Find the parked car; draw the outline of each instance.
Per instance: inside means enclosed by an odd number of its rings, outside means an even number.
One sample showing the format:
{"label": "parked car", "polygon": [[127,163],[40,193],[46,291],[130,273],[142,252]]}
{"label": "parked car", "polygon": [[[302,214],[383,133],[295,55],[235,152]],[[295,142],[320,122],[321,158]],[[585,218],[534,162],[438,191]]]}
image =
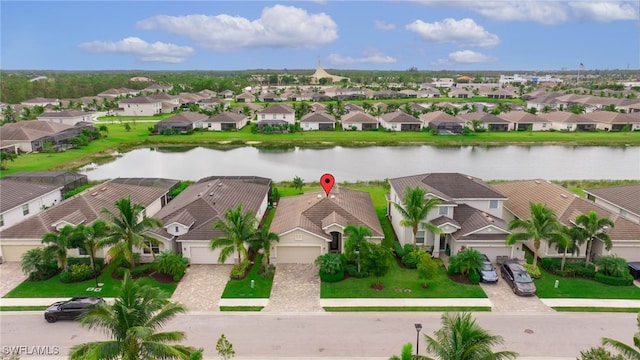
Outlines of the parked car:
{"label": "parked car", "polygon": [[524,296],[531,295],[535,295],[536,291],[536,287],[527,271],[516,261],[507,261],[501,265],[501,275],[512,289],[515,294]]}
{"label": "parked car", "polygon": [[497,283],[499,278],[496,270],[489,258],[484,254],[482,254],[483,258],[483,263],[482,267],[478,269],[479,275],[480,273],[480,278],[482,282],[493,283]]}
{"label": "parked car", "polygon": [[90,307],[105,302],[103,298],[97,297],[92,297],[74,297],[69,300],[56,302],[52,304],[45,310],[44,317],[48,323],[53,323],[61,319],[75,319],[90,309]]}

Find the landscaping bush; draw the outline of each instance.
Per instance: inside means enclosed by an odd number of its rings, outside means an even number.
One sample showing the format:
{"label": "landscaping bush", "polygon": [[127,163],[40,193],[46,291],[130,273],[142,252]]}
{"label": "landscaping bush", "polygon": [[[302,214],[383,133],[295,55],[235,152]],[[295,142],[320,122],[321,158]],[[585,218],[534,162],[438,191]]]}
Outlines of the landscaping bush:
{"label": "landscaping bush", "polygon": [[480,281],[480,275],[477,270],[473,269],[471,269],[468,274],[468,280],[473,284],[478,284]]}
{"label": "landscaping bush", "polygon": [[322,281],[330,283],[335,282],[342,281],[345,277],[345,275],[344,270],[341,270],[337,272],[332,274],[328,274],[322,271],[319,272],[319,276],[321,280]]}
{"label": "landscaping bush", "polygon": [[583,259],[567,258],[566,261],[564,270],[560,270],[562,258],[542,258],[539,263],[542,268],[556,275],[567,277],[573,277],[577,276],[592,279],[595,277],[595,267],[593,264],[585,265],[585,260]]}
{"label": "landscaping bush", "polygon": [[609,276],[598,270],[595,275],[595,280],[602,283],[610,285],[619,286],[628,286],[633,284],[633,278],[631,274],[627,273],[623,276],[619,277]]}
{"label": "landscaping bush", "polygon": [[332,275],[337,273],[342,272],[344,278],[344,271],[346,263],[344,256],[342,254],[328,253],[318,257],[315,261],[315,263],[319,268],[319,272],[324,273],[328,275]]}
{"label": "landscaping bush", "polygon": [[34,281],[42,281],[47,280],[58,274],[59,270],[56,263],[52,261],[52,263],[45,264],[37,271],[30,273],[27,280]]}
{"label": "landscaping bush", "polygon": [[131,270],[129,267],[121,266],[116,267],[115,272],[118,278],[123,278],[126,271],[130,271],[131,277],[134,278],[138,278],[146,275],[153,271],[154,267],[154,263],[147,263],[135,267]]}
{"label": "landscaping bush", "polygon": [[233,280],[241,280],[245,278],[248,272],[250,264],[248,260],[244,260],[244,261],[238,264],[234,265],[232,269],[230,274],[230,278]]}
{"label": "landscaping bush", "polygon": [[155,258],[154,262],[154,266],[157,271],[164,274],[168,275],[172,277],[174,281],[179,281],[184,275],[186,271],[188,264],[188,259],[181,254],[177,254],[171,251],[163,251]]}
{"label": "landscaping bush", "polygon": [[392,244],[393,250],[397,257],[401,259],[404,255],[405,254],[403,246],[397,241],[393,241]]}
{"label": "landscaping bush", "polygon": [[275,274],[275,267],[273,264],[269,264],[265,266],[260,266],[258,273],[258,275],[266,279],[273,279]]}
{"label": "landscaping bush", "polygon": [[346,265],[346,273],[351,277],[359,278],[363,278],[368,276],[368,273],[362,270],[359,273],[356,264],[351,264],[351,263]]}
{"label": "landscaping bush", "polygon": [[415,249],[417,250],[412,249],[410,252],[406,252],[402,258],[401,261],[407,268],[415,269],[420,261],[422,255],[427,253],[425,251],[420,249]]}
{"label": "landscaping bush", "polygon": [[21,268],[24,273],[27,274],[30,281],[42,281],[47,280],[54,276],[58,273],[58,268],[57,263],[50,252],[41,247],[28,250],[21,256]]}
{"label": "landscaping bush", "polygon": [[81,263],[75,263],[77,264],[70,265],[68,270],[62,271],[60,274],[60,278],[63,283],[81,282],[95,277],[95,273],[91,268],[89,264]]}
{"label": "landscaping bush", "polygon": [[605,275],[612,277],[622,277],[629,273],[628,266],[626,260],[615,255],[611,255],[607,256],[601,256],[596,259],[595,263],[599,268],[599,272],[601,272]]}
{"label": "landscaping bush", "polygon": [[541,278],[542,274],[540,268],[537,266],[534,268],[532,264],[524,263],[526,264],[523,264],[524,269],[528,272],[531,277],[535,279]]}
{"label": "landscaping bush", "polygon": [[403,249],[403,256],[408,253],[412,251],[416,248],[413,244],[404,244]]}
{"label": "landscaping bush", "polygon": [[[73,265],[80,264],[85,264],[90,265],[90,258],[86,257],[79,258],[77,257],[70,257],[66,259],[69,267]],[[104,268],[104,259],[102,258],[95,258],[94,261],[97,272]]]}

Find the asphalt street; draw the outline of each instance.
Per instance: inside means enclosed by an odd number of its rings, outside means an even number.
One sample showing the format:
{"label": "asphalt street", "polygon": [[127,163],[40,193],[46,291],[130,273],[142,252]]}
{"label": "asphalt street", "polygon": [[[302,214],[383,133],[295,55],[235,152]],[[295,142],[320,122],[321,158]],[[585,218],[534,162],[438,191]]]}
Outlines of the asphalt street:
{"label": "asphalt street", "polygon": [[[205,348],[206,357],[216,358],[215,344],[222,332],[232,342],[238,359],[287,358],[355,358],[382,359],[399,353],[403,344],[409,342],[415,345],[416,339],[415,323],[421,323],[423,327],[420,337],[420,352],[424,353],[423,333],[431,335],[440,327],[440,313],[424,312],[380,313],[362,312],[360,313],[191,313],[179,316],[164,328],[186,331],[187,339],[183,344]],[[636,313],[487,313],[479,312],[473,314],[480,325],[505,339],[505,344],[494,349],[517,351],[522,357],[551,358],[576,358],[580,351],[600,344],[600,339],[606,336],[630,343],[636,329]],[[40,312],[2,312],[0,319],[0,345],[3,350],[10,346],[35,346],[56,347],[64,357],[71,345],[85,342],[106,339],[106,335],[96,331],[90,331],[73,321],[62,321],[52,324],[47,323]]]}

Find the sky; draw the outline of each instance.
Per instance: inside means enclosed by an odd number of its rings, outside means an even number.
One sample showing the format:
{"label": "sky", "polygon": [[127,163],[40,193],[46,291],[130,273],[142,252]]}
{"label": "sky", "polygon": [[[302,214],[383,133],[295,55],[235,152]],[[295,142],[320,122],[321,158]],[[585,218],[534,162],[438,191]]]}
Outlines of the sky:
{"label": "sky", "polygon": [[169,1],[60,1],[0,0],[0,70],[180,70],[315,69],[319,64],[326,69],[361,70],[454,70],[459,72],[489,70],[579,70],[582,63],[585,70],[608,69],[640,69],[640,0],[535,0],[452,0],[378,1],[338,0],[296,1]]}

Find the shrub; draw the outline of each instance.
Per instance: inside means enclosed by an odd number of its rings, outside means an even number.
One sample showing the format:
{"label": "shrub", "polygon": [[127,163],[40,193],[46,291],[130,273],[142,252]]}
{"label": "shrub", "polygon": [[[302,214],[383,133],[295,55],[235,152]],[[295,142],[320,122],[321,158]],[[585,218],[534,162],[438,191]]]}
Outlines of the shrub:
{"label": "shrub", "polygon": [[628,286],[633,284],[633,278],[631,274],[627,273],[621,277],[615,277],[606,275],[599,270],[595,275],[595,280],[602,283],[610,285],[619,286]]}
{"label": "shrub", "polygon": [[245,260],[240,263],[235,265],[234,265],[232,269],[230,274],[230,278],[233,280],[240,280],[245,278],[248,272],[250,264],[248,260]]}
{"label": "shrub", "polygon": [[265,266],[260,266],[258,273],[258,275],[266,279],[273,279],[274,277],[275,271],[275,267],[273,264],[269,264]]}
{"label": "shrub", "polygon": [[28,250],[21,256],[21,267],[23,272],[28,275],[28,279],[32,281],[41,281],[49,279],[58,273],[58,269],[57,264],[51,253],[40,247]]}
{"label": "shrub", "polygon": [[405,253],[401,260],[404,265],[408,268],[415,269],[420,261],[421,258],[423,254],[427,254],[424,250],[418,249],[416,250],[412,250],[409,252]]}
{"label": "shrub", "polygon": [[[66,259],[69,267],[70,266],[77,264],[85,264],[90,265],[90,259],[87,257],[71,257]],[[104,259],[102,258],[95,258],[94,261],[95,262],[96,270],[101,270],[104,266]]]}
{"label": "shrub", "polygon": [[438,262],[437,262],[432,258],[431,254],[424,252],[420,257],[420,261],[417,266],[418,274],[418,278],[424,281],[423,284],[426,286],[429,279],[431,279],[436,276],[439,266]]}
{"label": "shrub", "polygon": [[332,274],[328,274],[324,272],[322,270],[319,272],[319,276],[322,281],[331,283],[333,282],[337,282],[343,280],[345,276],[344,270],[341,270],[337,272]]}
{"label": "shrub", "polygon": [[605,275],[613,277],[622,277],[626,274],[628,274],[628,265],[625,259],[618,257],[615,255],[611,255],[607,256],[600,256],[595,260],[595,264],[600,268],[599,272],[601,272]]}
{"label": "shrub", "polygon": [[522,265],[532,278],[536,279],[541,278],[542,274],[540,268],[537,266],[534,268],[532,264],[531,264],[526,263]]}
{"label": "shrub", "polygon": [[91,268],[89,264],[80,263],[69,266],[69,270],[61,271],[60,278],[63,283],[81,282],[95,277],[95,274]]}
{"label": "shrub", "polygon": [[404,255],[405,254],[403,246],[397,241],[393,241],[392,244],[393,249],[397,257],[401,259]]}
{"label": "shrub", "polygon": [[468,274],[468,280],[473,284],[478,284],[480,281],[480,275],[477,270],[473,269],[471,269]]}
{"label": "shrub", "polygon": [[414,250],[415,248],[413,244],[404,244],[403,248],[403,252],[404,252],[403,256],[408,253]]}
{"label": "shrub", "polygon": [[358,272],[356,264],[347,264],[346,267],[346,271],[349,275],[349,276],[357,278],[363,278],[368,276],[367,272],[362,270]]}
{"label": "shrub", "polygon": [[328,275],[332,275],[343,271],[343,277],[346,263],[343,254],[328,253],[318,257],[315,261],[315,264],[319,267],[319,271],[322,273],[323,272]]}
{"label": "shrub", "polygon": [[449,274],[459,274],[468,275],[471,271],[482,267],[484,260],[482,254],[478,251],[472,248],[467,248],[464,250],[460,251],[455,255],[450,257],[449,262]]}
{"label": "shrub", "polygon": [[177,254],[171,251],[163,251],[155,258],[154,263],[154,267],[157,271],[161,273],[166,274],[172,277],[174,281],[179,281],[184,275],[186,271],[188,264],[188,259],[182,256],[182,254]]}
{"label": "shrub", "polygon": [[[128,267],[124,266],[120,266],[116,267],[115,271],[117,278],[123,278],[126,271],[130,271],[131,277],[134,278],[138,278],[145,275],[149,274],[154,268],[154,263],[148,263],[137,266],[132,269]],[[122,262],[125,263],[127,262]]]}

